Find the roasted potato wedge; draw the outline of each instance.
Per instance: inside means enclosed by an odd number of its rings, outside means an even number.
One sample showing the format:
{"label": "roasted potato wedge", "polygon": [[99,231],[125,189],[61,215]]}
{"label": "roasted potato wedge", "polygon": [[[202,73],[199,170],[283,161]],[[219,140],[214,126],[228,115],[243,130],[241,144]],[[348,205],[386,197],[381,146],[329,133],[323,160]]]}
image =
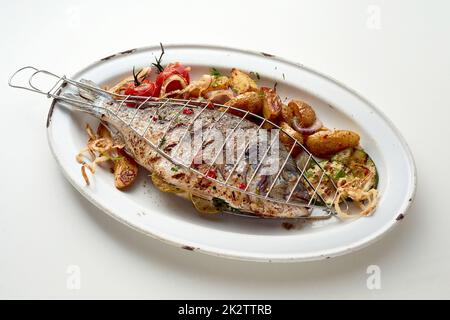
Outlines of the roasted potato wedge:
{"label": "roasted potato wedge", "polygon": [[360,138],[358,134],[354,132],[346,130],[335,130],[333,131],[319,131],[307,137],[306,141],[306,145],[308,149],[313,155],[323,158],[327,158],[335,154],[340,151],[345,149],[349,147],[354,147],[358,146]]}
{"label": "roasted potato wedge", "polygon": [[239,95],[240,94],[245,93],[251,91],[258,91],[258,87],[256,83],[247,73],[243,72],[239,69],[233,68],[231,71],[230,78],[229,80],[231,89]]}
{"label": "roasted potato wedge", "polygon": [[263,99],[262,95],[257,92],[247,92],[237,96],[225,103],[226,106],[231,106],[245,111],[249,111],[256,114],[260,113],[263,106]]}
{"label": "roasted potato wedge", "polygon": [[198,98],[200,97],[209,90],[210,90],[212,84],[214,80],[214,77],[210,75],[202,75],[199,80],[193,81],[187,86],[187,87],[180,91],[180,95],[185,98]]}
{"label": "roasted potato wedge", "polygon": [[[292,138],[296,139],[301,145],[303,142],[303,136],[298,132],[291,127],[290,127],[288,123],[282,121],[280,124],[280,128],[284,130],[286,132],[280,131],[280,140],[289,152],[294,144],[294,140]],[[302,150],[300,146],[296,145],[292,151],[291,156],[296,157],[301,151]]]}
{"label": "roasted potato wedge", "polygon": [[210,86],[207,90],[207,91],[224,90],[228,89],[230,83],[230,79],[226,76],[215,76],[214,78],[213,76],[212,82]]}
{"label": "roasted potato wedge", "polygon": [[316,116],[315,112],[311,106],[305,102],[304,101],[296,100],[292,100],[288,103],[288,107],[292,109],[294,112],[296,117],[298,117],[299,121],[300,124],[302,128],[307,128],[313,125],[316,120]]}
{"label": "roasted potato wedge", "polygon": [[316,116],[315,112],[311,106],[304,102],[299,100],[292,100],[286,105],[282,106],[281,114],[283,121],[287,122],[288,124],[292,125],[292,121],[294,117],[297,117],[302,128],[307,128],[313,125],[316,120]]}
{"label": "roasted potato wedge", "polygon": [[[109,156],[111,156],[114,164],[113,167],[114,180],[116,188],[121,189],[127,188],[133,184],[137,176],[138,172],[138,166],[136,162],[129,156],[125,152],[120,149],[114,149]],[[97,129],[97,137],[113,140],[110,132],[104,125],[100,124]]]}
{"label": "roasted potato wedge", "polygon": [[280,98],[277,94],[275,90],[265,87],[261,87],[261,94],[263,97],[263,104],[262,111],[264,118],[269,120],[275,122],[279,119],[281,113],[282,105],[283,105]]}
{"label": "roasted potato wedge", "polygon": [[127,188],[133,184],[136,179],[138,172],[138,166],[136,162],[124,152],[122,150],[118,150],[119,157],[114,160],[114,168],[113,166],[114,174],[114,179],[116,188],[121,189]]}
{"label": "roasted potato wedge", "polygon": [[286,104],[283,104],[281,108],[281,120],[290,125],[292,124],[292,120],[295,116],[295,113],[293,108]]}

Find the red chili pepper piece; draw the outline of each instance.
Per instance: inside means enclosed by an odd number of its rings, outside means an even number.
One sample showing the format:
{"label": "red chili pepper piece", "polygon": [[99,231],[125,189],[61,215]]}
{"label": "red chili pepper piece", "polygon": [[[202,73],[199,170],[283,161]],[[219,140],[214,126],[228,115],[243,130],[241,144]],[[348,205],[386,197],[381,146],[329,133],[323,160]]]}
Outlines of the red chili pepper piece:
{"label": "red chili pepper piece", "polygon": [[207,173],[207,175],[206,173],[207,177],[209,177],[215,179],[217,176],[216,171],[214,169],[210,169]]}
{"label": "red chili pepper piece", "polygon": [[188,115],[192,114],[194,111],[192,109],[188,108],[184,108],[183,110],[183,114]]}
{"label": "red chili pepper piece", "polygon": [[239,186],[240,189],[244,190],[247,186],[245,183],[240,183]]}

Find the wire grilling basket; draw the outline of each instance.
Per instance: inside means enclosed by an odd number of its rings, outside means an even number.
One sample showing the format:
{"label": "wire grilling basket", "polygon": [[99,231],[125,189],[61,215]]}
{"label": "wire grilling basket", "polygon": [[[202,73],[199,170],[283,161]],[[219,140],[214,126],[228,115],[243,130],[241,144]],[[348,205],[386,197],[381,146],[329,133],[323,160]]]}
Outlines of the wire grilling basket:
{"label": "wire grilling basket", "polygon": [[[285,205],[302,207],[308,210],[308,215],[299,218],[306,219],[327,219],[335,214],[334,203],[338,194],[337,186],[327,174],[322,166],[300,142],[273,122],[259,115],[230,106],[213,103],[209,101],[134,96],[112,93],[86,82],[78,81],[33,67],[27,66],[16,71],[9,79],[9,86],[38,93],[65,103],[75,108],[82,106],[88,106],[94,108],[99,112],[115,118],[148,143],[157,153],[173,163],[219,185],[244,194],[250,197]],[[194,164],[193,160],[186,162],[172,155],[177,152],[168,153],[161,147],[168,132],[172,129],[172,125],[187,107],[196,111],[180,137],[181,142],[190,133],[195,122],[207,109],[215,109],[221,114],[206,130],[203,137],[208,137],[214,128],[228,112],[232,112],[235,116],[240,118],[236,125],[229,129],[216,154],[214,154],[208,164],[211,170],[229,141],[245,120],[251,120],[257,123],[257,131],[268,126],[279,131],[288,138],[290,143],[286,144],[287,157],[281,159],[281,165],[274,174],[274,178],[264,193],[258,193],[251,190],[250,185],[257,177],[270,150],[278,140],[278,135],[271,139],[269,144],[255,165],[254,170],[244,186],[235,186],[230,180],[249,148],[252,140],[248,140],[241,151],[226,178],[222,179],[208,175],[209,170],[198,170]],[[304,161],[296,164],[297,176],[289,193],[281,197],[270,196],[279,178],[293,154],[294,150],[300,150]],[[157,116],[165,107],[178,108],[168,123],[159,139],[156,143],[148,138],[147,132],[152,124],[151,119]],[[118,104],[115,110],[93,103],[70,94],[70,89],[84,89],[93,90],[97,93],[111,95]],[[144,129],[135,127],[133,123],[140,110],[147,110],[152,113],[148,118],[148,123]],[[47,92],[37,87],[35,83],[37,75],[43,75],[52,80],[52,86]],[[293,197],[294,192],[301,183],[308,191],[310,200],[299,200]],[[310,180],[305,173],[313,164],[319,171],[319,178],[317,182]],[[135,106],[136,112],[130,117],[121,117],[121,109],[131,105]],[[21,84],[15,83],[18,77],[29,75]],[[258,217],[252,213],[240,212],[239,215]],[[327,194],[323,193],[325,183]],[[174,149],[180,148],[180,142]]]}

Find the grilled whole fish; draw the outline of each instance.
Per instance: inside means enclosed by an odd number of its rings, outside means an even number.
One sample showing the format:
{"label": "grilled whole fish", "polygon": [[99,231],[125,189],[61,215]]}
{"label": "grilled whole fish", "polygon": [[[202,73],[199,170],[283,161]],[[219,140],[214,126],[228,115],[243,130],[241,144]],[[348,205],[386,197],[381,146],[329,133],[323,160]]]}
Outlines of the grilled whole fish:
{"label": "grilled whole fish", "polygon": [[[250,161],[248,151],[244,151],[243,157],[233,163],[211,163],[215,158],[218,149],[214,134],[203,135],[203,141],[195,141],[194,130],[206,132],[212,127],[225,138],[229,129],[239,126],[239,138],[251,139],[258,125],[239,116],[213,109],[205,109],[200,113],[202,107],[188,108],[188,112],[183,111],[186,107],[178,103],[170,103],[154,105],[150,103],[144,107],[138,108],[117,102],[112,95],[85,87],[73,92],[63,93],[64,96],[81,102],[75,104],[80,110],[91,114],[98,118],[110,128],[117,139],[121,140],[125,146],[125,151],[138,163],[149,171],[154,178],[172,187],[172,191],[185,198],[193,195],[210,200],[223,210],[244,212],[264,217],[295,218],[309,215],[307,208],[282,203],[291,194],[292,201],[306,202],[311,198],[302,183],[296,184],[300,171],[294,159],[287,158],[288,152],[281,143],[279,147],[276,162],[277,169],[271,174],[263,174],[263,168],[274,164],[273,157],[268,157],[261,167]],[[195,169],[201,172],[212,173],[213,177],[221,182],[227,180],[228,184],[261,195],[266,195],[267,190],[272,186],[272,190],[268,196],[267,200],[252,196],[202,177],[196,173],[167,159],[155,150],[146,140],[146,138],[174,159],[183,159],[180,163],[194,163]],[[230,139],[227,145],[237,160],[243,145],[235,139]],[[195,116],[201,127],[189,126]],[[94,82],[82,80],[86,85],[95,86]],[[285,168],[278,174],[278,170],[286,160]],[[96,107],[88,106],[82,102],[93,103]],[[193,161],[201,155],[201,162]],[[184,133],[189,128],[188,134]]]}

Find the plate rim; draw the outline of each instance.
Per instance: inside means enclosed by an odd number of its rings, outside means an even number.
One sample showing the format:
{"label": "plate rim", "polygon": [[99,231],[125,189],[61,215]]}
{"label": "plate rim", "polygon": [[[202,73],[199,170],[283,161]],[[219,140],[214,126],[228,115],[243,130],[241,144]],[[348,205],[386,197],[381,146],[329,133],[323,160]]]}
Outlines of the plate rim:
{"label": "plate rim", "polygon": [[[97,201],[74,180],[70,176],[64,167],[54,147],[51,122],[53,111],[57,101],[53,99],[51,103],[47,118],[47,138],[50,149],[58,165],[66,178],[77,191],[98,208],[116,220],[137,231],[165,243],[191,251],[196,251],[219,257],[248,261],[269,262],[295,262],[319,260],[331,258],[350,253],[364,248],[375,242],[392,230],[408,215],[408,210],[414,199],[417,187],[417,168],[410,147],[401,133],[390,119],[375,105],[358,92],[332,77],[300,63],[268,53],[260,51],[236,48],[228,46],[206,44],[173,43],[164,45],[165,48],[206,49],[229,51],[260,56],[289,65],[301,70],[309,72],[333,83],[353,95],[371,108],[392,130],[402,147],[410,168],[409,173],[411,182],[402,204],[399,208],[399,215],[389,223],[375,232],[354,242],[350,245],[335,247],[331,249],[319,251],[315,254],[301,254],[285,256],[270,256],[258,254],[252,255],[243,253],[239,254],[233,251],[224,249],[220,250],[201,247],[182,239],[177,239],[169,235],[165,237],[149,231],[122,218]],[[97,60],[77,71],[72,76],[83,73],[101,63],[111,59],[117,59],[123,56],[143,51],[159,49],[159,45],[151,45],[122,51]]]}

